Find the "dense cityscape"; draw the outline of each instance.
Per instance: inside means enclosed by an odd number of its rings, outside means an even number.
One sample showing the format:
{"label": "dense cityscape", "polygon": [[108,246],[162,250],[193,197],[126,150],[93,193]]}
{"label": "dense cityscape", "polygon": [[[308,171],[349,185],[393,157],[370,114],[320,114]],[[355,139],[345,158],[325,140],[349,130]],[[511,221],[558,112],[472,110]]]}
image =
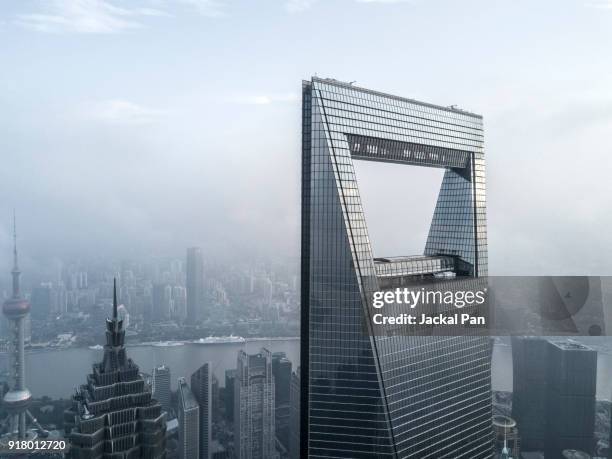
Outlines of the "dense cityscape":
{"label": "dense cityscape", "polygon": [[[316,78],[303,82],[303,159],[302,240],[301,266],[294,260],[217,260],[198,247],[188,247],[183,257],[140,260],[70,261],[59,263],[50,275],[33,272],[30,282],[22,284],[16,219],[14,215],[12,283],[3,289],[2,349],[5,355],[2,388],[0,455],[22,443],[51,442],[62,447],[53,452],[38,451],[41,458],[67,455],[71,458],[284,459],[324,457],[579,459],[612,457],[610,438],[612,411],[597,365],[610,361],[609,341],[537,336],[497,337],[472,334],[419,336],[368,332],[365,312],[375,292],[387,292],[395,286],[452,282],[488,276],[488,257],[482,117],[456,108],[436,106],[355,87],[352,83]],[[446,169],[423,254],[375,259],[368,239],[352,160],[356,158]],[[422,135],[458,128],[472,151],[459,150],[454,137],[413,144],[408,122],[390,121],[382,107],[403,118],[426,116]],[[604,315],[609,301],[599,281],[589,284],[590,303]],[[562,283],[551,305],[564,307],[574,291]],[[512,383],[495,389],[492,377],[511,366]],[[399,134],[380,134],[372,120],[399,125]],[[340,126],[341,134],[331,132],[336,151],[333,155],[323,140],[330,126]],[[56,397],[49,396],[57,378],[56,371],[64,377]],[[599,336],[604,328],[597,323],[588,329]],[[561,320],[571,320],[587,300]]]}
{"label": "dense cityscape", "polygon": [[[190,340],[197,340],[211,336],[264,336],[268,337],[299,336],[299,310],[297,261],[287,260],[236,264],[213,262],[198,248],[188,248],[186,257],[140,261],[100,262],[66,262],[51,279],[43,279],[27,290],[33,310],[26,326],[26,346],[35,349],[52,347],[91,346],[99,345],[103,340],[103,331],[100,327],[112,306],[113,278],[117,279],[119,314],[126,323],[127,343]],[[7,288],[2,291],[5,299],[10,293]]]}
{"label": "dense cityscape", "polygon": [[[97,386],[110,384],[96,375],[112,372],[131,374],[130,380],[138,386],[137,392],[148,398],[158,413],[152,415],[166,438],[162,446],[168,457],[235,458],[234,451],[251,448],[244,439],[239,443],[241,423],[233,423],[234,419],[245,419],[249,423],[262,422],[261,428],[265,433],[265,457],[299,457],[298,433],[299,417],[299,369],[281,352],[271,352],[263,347],[259,353],[250,355],[241,350],[235,354],[235,369],[225,370],[222,384],[213,372],[214,362],[204,362],[193,374],[179,375],[171,371],[172,362],[142,370],[127,357],[125,345],[155,346],[162,348],[191,344],[198,346],[243,345],[247,339],[295,337],[299,334],[299,307],[296,270],[291,261],[258,263],[241,267],[213,264],[206,260],[200,248],[188,248],[185,259],[154,260],[147,263],[71,264],[59,271],[56,278],[43,281],[29,288],[24,296],[31,305],[30,313],[24,317],[24,348],[29,353],[87,347],[93,350],[105,350],[101,368],[95,364],[90,384],[84,374],[82,381],[72,381],[72,387],[85,383],[70,400],[49,398],[46,394],[31,399],[30,409],[37,417],[34,438],[55,438],[76,430],[74,416],[85,418],[83,409],[95,411],[95,400],[88,400],[88,384],[93,395]],[[10,359],[4,359],[3,392],[7,392],[11,382]],[[73,457],[92,457],[84,439],[81,454],[74,442],[72,451]],[[20,274],[16,249],[13,275],[19,285]],[[19,287],[17,293],[4,290],[3,297],[7,301],[22,294]],[[248,395],[253,389],[252,379],[258,379],[259,395]],[[7,337],[11,324],[3,317],[3,336]],[[11,340],[5,337],[3,347],[5,352],[10,348]],[[171,390],[173,380],[177,382],[177,390]],[[2,411],[6,417],[7,406],[3,403]],[[127,378],[117,377],[116,383]]]}
{"label": "dense cityscape", "polygon": [[[41,393],[31,398],[29,409],[37,420],[30,431],[38,438],[63,438],[73,431],[72,457],[95,457],[89,448],[79,449],[74,419],[96,409],[94,400],[87,400],[86,392],[96,393],[94,381],[104,365],[116,365],[126,371],[133,366],[132,380],[154,409],[151,419],[163,434],[163,449],[167,458],[215,458],[248,457],[246,450],[255,442],[261,447],[262,457],[299,458],[300,388],[299,364],[288,359],[285,352],[272,352],[264,348],[250,354],[240,349],[235,355],[235,367],[225,370],[221,379],[214,374],[215,361],[201,362],[192,374],[177,374],[172,371],[172,361],[149,368],[140,368],[128,358],[124,344],[168,347],[179,346],[182,342],[214,347],[227,343],[244,344],[245,340],[272,336],[273,330],[286,337],[298,327],[295,281],[289,265],[262,264],[244,271],[205,267],[201,249],[189,248],[184,260],[157,261],[148,266],[124,263],[133,268],[120,271],[64,271],[66,280],[46,281],[29,289],[25,296],[31,303],[31,329],[46,333],[44,342],[33,340],[31,330],[25,338],[28,354],[86,346],[105,351],[102,363],[95,363],[92,377],[72,382],[73,387],[85,383],[70,399],[53,399]],[[567,417],[582,416],[581,425],[591,423],[594,429],[573,433],[573,440],[586,449],[593,445],[594,457],[608,457],[611,403],[596,399],[597,355],[598,341],[591,348],[574,341],[518,338],[513,340],[514,392],[493,391],[493,422],[496,445],[514,453],[506,457],[539,458],[538,453],[520,452],[552,448],[560,435],[558,430]],[[250,312],[236,328],[224,313],[206,319],[207,311],[227,310],[231,305],[227,290],[241,292],[236,301],[251,300],[257,307],[235,309]],[[187,323],[192,289],[200,294],[191,313],[198,317],[194,326]],[[204,282],[213,271],[221,278],[226,272],[227,291],[220,280]],[[10,378],[5,369],[3,379],[4,393],[8,390]],[[39,453],[38,457],[58,457],[62,454]],[[555,420],[555,424],[540,423],[540,419]],[[547,369],[541,365],[542,361],[554,362]],[[510,344],[509,340],[499,340],[499,345]],[[248,437],[255,431],[258,439]],[[13,298],[5,290],[5,299]],[[3,318],[6,332],[9,323]],[[610,352],[603,343],[601,350]],[[117,351],[117,358],[108,357]],[[35,306],[47,312],[35,311]],[[144,273],[152,273],[148,280]]]}

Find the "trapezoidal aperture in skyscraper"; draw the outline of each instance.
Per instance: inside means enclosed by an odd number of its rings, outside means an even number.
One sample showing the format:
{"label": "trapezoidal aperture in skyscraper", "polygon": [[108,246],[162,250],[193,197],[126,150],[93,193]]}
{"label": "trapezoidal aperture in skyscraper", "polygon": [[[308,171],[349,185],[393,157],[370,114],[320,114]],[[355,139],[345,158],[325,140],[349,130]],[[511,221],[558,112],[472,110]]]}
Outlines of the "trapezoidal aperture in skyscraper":
{"label": "trapezoidal aperture in skyscraper", "polygon": [[[487,337],[372,336],[362,329],[370,295],[392,279],[397,286],[415,279],[450,271],[458,276],[475,277],[487,275],[487,244],[484,155],[482,118],[477,115],[371,91],[333,80],[314,78],[303,83],[302,170],[302,344],[301,357],[302,405],[301,448],[303,457],[482,458],[492,457],[490,341]],[[419,255],[407,257],[375,258],[371,247],[353,164],[354,160],[380,161],[406,165],[445,168],[445,172],[424,251]]]}

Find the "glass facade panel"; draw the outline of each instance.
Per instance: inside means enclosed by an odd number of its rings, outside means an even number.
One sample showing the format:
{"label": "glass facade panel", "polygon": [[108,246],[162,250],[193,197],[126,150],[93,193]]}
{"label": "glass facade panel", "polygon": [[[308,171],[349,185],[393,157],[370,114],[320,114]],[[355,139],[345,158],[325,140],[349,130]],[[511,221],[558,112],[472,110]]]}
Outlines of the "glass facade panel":
{"label": "glass facade panel", "polygon": [[[367,328],[368,300],[388,276],[429,276],[449,271],[458,276],[476,277],[486,275],[487,259],[484,162],[482,118],[478,115],[379,93],[332,80],[313,79],[303,83],[302,166],[302,314],[301,443],[302,457],[331,458],[399,457],[404,458],[490,458],[492,433],[490,361],[492,344],[487,337],[454,337],[372,336]],[[446,168],[424,253],[414,257],[375,259],[372,252],[353,164],[356,159]]]}

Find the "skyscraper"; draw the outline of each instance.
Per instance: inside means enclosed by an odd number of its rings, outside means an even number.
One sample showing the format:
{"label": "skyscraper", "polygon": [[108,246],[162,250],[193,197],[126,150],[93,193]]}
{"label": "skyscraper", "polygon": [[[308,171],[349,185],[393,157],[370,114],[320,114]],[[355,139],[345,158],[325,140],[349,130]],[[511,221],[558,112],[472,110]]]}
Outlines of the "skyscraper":
{"label": "skyscraper", "polygon": [[210,459],[212,456],[211,446],[212,436],[212,430],[213,380],[212,369],[210,363],[205,363],[191,375],[191,388],[199,406],[199,459]]}
{"label": "skyscraper", "polygon": [[199,406],[194,396],[185,379],[181,377],[178,381],[178,411],[179,433],[179,455],[180,459],[199,459]]}
{"label": "skyscraper", "polygon": [[159,322],[167,320],[170,318],[171,308],[172,287],[166,284],[161,283],[159,284],[154,284],[152,291],[152,315],[151,320],[154,322]]}
{"label": "skyscraper", "polygon": [[165,458],[166,416],[158,402],[147,389],[144,379],[140,375],[139,367],[128,357],[124,346],[125,334],[122,322],[117,315],[117,295],[115,282],[112,318],[106,320],[106,339],[103,361],[93,365],[93,372],[88,375],[86,383],[77,388],[71,408],[65,412],[65,431],[71,446],[69,454],[74,459],[86,459],[106,456],[121,459],[138,457],[157,458]]}
{"label": "skyscraper", "polygon": [[544,452],[546,457],[561,457],[564,449],[576,449],[592,454],[595,442],[594,438],[597,365],[597,353],[587,346],[568,340],[555,340],[527,337],[515,337],[512,341],[514,383],[512,412],[517,422],[521,438],[521,450],[526,451],[537,451]]}
{"label": "skyscraper", "polygon": [[545,435],[546,431],[544,422],[546,418],[547,377],[547,369],[546,364],[548,352],[548,344],[545,339],[537,337],[528,337],[518,336],[512,338],[512,377],[513,381],[512,402],[512,416],[517,422],[521,435],[521,443],[523,451],[544,451]]}
{"label": "skyscraper", "polygon": [[512,337],[513,380],[512,416],[517,422],[521,437],[521,447],[523,451],[544,451],[545,437],[546,403],[548,390],[547,385],[548,374],[546,365],[548,352],[548,344],[545,339],[537,337]]}
{"label": "skyscraper", "polygon": [[273,353],[272,364],[275,387],[275,422],[276,436],[279,442],[288,450],[289,448],[289,430],[291,406],[290,405],[290,389],[292,369],[292,363],[286,357],[284,352]]}
{"label": "skyscraper", "polygon": [[226,417],[229,422],[233,422],[234,418],[234,407],[235,389],[234,391],[236,376],[236,369],[231,369],[225,371],[225,411]]}
{"label": "skyscraper", "polygon": [[31,295],[31,302],[34,307],[34,311],[31,315],[36,319],[47,320],[52,311],[52,286],[47,283],[33,288]]}
{"label": "skyscraper", "polygon": [[612,459],[612,409],[610,410],[609,429],[608,435],[609,440],[608,455],[608,459]]}
{"label": "skyscraper", "polygon": [[[400,288],[403,283],[444,271],[456,276],[475,277],[487,275],[487,244],[483,128],[481,116],[456,109],[433,105],[365,89],[334,80],[314,78],[303,83],[302,166],[301,327],[302,457],[488,458],[492,455],[491,390],[491,341],[484,337],[456,337],[368,336],[362,325],[368,322],[372,293],[381,289],[383,281],[393,279]],[[371,248],[353,163],[356,159],[445,169],[444,176],[423,253],[415,256],[375,258]]]}
{"label": "skyscraper", "polygon": [[162,408],[165,412],[170,413],[171,407],[171,373],[170,368],[164,365],[153,368],[152,377],[152,390],[153,396],[162,406]]}
{"label": "skyscraper", "polygon": [[234,441],[236,457],[240,459],[273,459],[277,457],[275,445],[274,392],[274,380],[272,372],[272,354],[267,350],[262,348],[259,354],[250,355],[241,350],[238,354],[237,371],[234,386],[235,393],[234,432]]}
{"label": "skyscraper", "polygon": [[567,449],[583,451],[591,455],[594,453],[595,441],[594,437],[597,369],[597,352],[587,346],[568,340],[550,340],[548,344],[547,368],[548,372],[546,425],[546,441],[545,458],[560,457],[563,451]]}
{"label": "skyscraper", "polygon": [[9,390],[3,397],[3,403],[8,413],[9,429],[8,436],[3,437],[2,442],[10,440],[30,440],[35,438],[36,434],[32,431],[27,430],[27,421],[26,417],[35,422],[33,416],[29,413],[28,408],[32,396],[26,385],[24,342],[25,338],[25,323],[30,311],[30,303],[22,297],[20,289],[20,271],[18,262],[16,221],[14,216],[14,227],[13,237],[14,241],[12,279],[12,296],[3,303],[3,312],[9,323],[9,363],[11,386]]}
{"label": "skyscraper", "polygon": [[203,274],[203,257],[201,249],[197,247],[187,249],[186,279],[187,309],[187,322],[191,324],[200,319],[202,312],[204,295]]}
{"label": "skyscraper", "polygon": [[296,371],[292,373],[290,387],[290,419],[289,442],[289,459],[300,459],[300,368],[298,367]]}

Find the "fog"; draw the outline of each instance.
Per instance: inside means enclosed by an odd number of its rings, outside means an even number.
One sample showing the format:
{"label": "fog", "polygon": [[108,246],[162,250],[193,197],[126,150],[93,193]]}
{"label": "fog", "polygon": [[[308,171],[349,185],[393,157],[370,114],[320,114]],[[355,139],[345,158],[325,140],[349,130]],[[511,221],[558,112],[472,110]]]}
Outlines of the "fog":
{"label": "fog", "polygon": [[[62,259],[164,255],[183,256],[186,246],[201,245],[215,257],[272,256],[299,257],[300,224],[300,80],[314,74],[358,81],[359,85],[445,105],[456,104],[484,115],[486,151],[490,273],[495,274],[612,274],[612,197],[610,133],[612,126],[612,94],[606,80],[612,71],[609,59],[602,59],[612,42],[611,15],[578,2],[535,7],[526,1],[490,7],[481,1],[479,19],[452,3],[411,2],[394,4],[338,2],[306,2],[300,10],[269,2],[259,9],[246,2],[222,2],[219,14],[194,13],[167,3],[154,2],[161,11],[157,16],[127,6],[121,22],[108,20],[115,12],[81,9],[87,21],[62,7],[63,2],[2,5],[5,22],[0,30],[0,54],[3,58],[0,87],[0,273],[10,269],[12,209],[16,207],[23,269],[32,271]],[[417,250],[428,226],[439,185],[438,170],[397,171],[377,166],[367,173],[366,207],[377,255],[399,247],[406,254]],[[335,27],[332,17],[371,23],[371,33],[347,36]],[[404,207],[385,207],[388,195],[371,191],[389,189]],[[384,216],[392,217],[392,225],[380,225]],[[405,19],[412,18],[414,27],[406,27]]]}

